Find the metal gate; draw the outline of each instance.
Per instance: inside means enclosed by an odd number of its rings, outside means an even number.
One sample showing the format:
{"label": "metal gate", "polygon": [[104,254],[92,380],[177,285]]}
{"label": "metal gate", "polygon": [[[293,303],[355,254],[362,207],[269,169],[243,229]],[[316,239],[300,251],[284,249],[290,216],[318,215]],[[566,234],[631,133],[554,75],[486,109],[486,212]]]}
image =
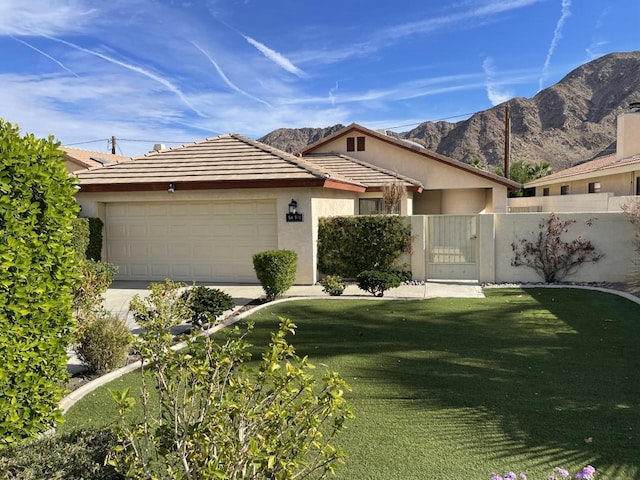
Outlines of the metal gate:
{"label": "metal gate", "polygon": [[478,249],[477,237],[478,233],[478,217],[474,215],[429,215],[427,219],[427,253],[426,257],[427,265],[427,278],[432,279],[465,280],[478,280],[478,269],[477,265]]}

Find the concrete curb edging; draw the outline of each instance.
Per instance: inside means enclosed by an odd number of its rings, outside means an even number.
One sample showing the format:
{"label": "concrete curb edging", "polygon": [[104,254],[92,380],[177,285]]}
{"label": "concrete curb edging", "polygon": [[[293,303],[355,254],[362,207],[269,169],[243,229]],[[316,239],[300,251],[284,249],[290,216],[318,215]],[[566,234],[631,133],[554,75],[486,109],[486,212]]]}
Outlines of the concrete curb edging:
{"label": "concrete curb edging", "polygon": [[[64,397],[59,404],[59,408],[64,414],[79,401],[87,395],[102,386],[126,374],[136,370],[142,367],[143,362],[140,360],[115,370],[97,378],[81,386]],[[309,297],[301,296],[299,297],[289,297],[277,299],[273,301],[260,304],[252,307],[236,315],[234,315],[241,307],[236,308],[231,312],[219,323],[213,327],[205,331],[199,333],[198,335],[210,335],[239,321],[251,314],[268,306],[289,301],[309,299],[313,299],[318,297]],[[187,341],[182,341],[170,347],[174,350],[179,350],[187,346]],[[392,300],[396,298],[391,297],[385,298],[384,297],[379,300]],[[344,299],[354,299],[354,297],[341,297]]]}
{"label": "concrete curb edging", "polygon": [[566,289],[577,289],[598,291],[615,295],[622,297],[640,305],[640,297],[634,295],[628,292],[602,287],[583,285],[564,285],[542,284],[510,284],[506,285],[487,285],[482,288],[489,289],[512,288],[533,289],[531,288]]}
{"label": "concrete curb edging", "polygon": [[[142,361],[138,361],[120,368],[91,381],[67,395],[60,401],[59,408],[65,415],[69,409],[85,396],[100,387],[130,372],[142,367]],[[300,300],[317,299],[318,297],[301,296],[297,297],[286,297],[254,306],[236,315],[241,306],[231,312],[219,323],[210,329],[200,333],[197,335],[210,335],[243,319],[247,316],[266,307],[279,303]],[[507,285],[489,285],[482,287],[488,289],[511,288],[521,288],[525,289],[536,288],[571,288],[598,291],[620,296],[640,305],[640,298],[627,292],[601,287],[578,285],[514,284]],[[416,298],[404,297],[371,297],[365,299],[370,300],[410,300]],[[362,296],[340,296],[338,297],[321,297],[328,300],[351,300],[355,299],[362,300]],[[187,342],[183,341],[172,346],[173,351],[186,347]]]}

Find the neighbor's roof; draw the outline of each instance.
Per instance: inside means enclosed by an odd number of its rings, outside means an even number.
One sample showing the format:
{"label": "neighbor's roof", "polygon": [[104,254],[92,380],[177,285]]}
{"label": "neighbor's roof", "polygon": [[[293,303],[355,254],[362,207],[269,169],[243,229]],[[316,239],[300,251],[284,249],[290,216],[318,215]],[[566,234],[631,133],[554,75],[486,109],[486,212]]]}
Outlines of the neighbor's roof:
{"label": "neighbor's roof", "polygon": [[320,187],[365,192],[369,186],[366,182],[365,166],[356,167],[361,173],[353,178],[328,169],[323,166],[237,134],[227,134],[173,148],[149,153],[129,161],[77,173],[82,192],[113,191],[152,191],[166,190],[169,183],[174,183],[179,190],[247,188]]}
{"label": "neighbor's roof", "polygon": [[518,183],[499,175],[476,168],[465,163],[429,150],[412,142],[405,141],[362,126],[356,123],[353,123],[345,128],[323,138],[307,146],[301,150],[302,155],[305,157],[321,146],[338,138],[351,134],[355,131],[374,137],[380,140],[430,159],[487,179],[503,185],[511,189],[520,189],[521,185]]}
{"label": "neighbor's roof", "polygon": [[64,152],[64,159],[72,162],[78,165],[80,169],[84,169],[101,167],[107,164],[116,163],[131,160],[131,157],[81,149],[64,146],[62,146],[58,149]]}
{"label": "neighbor's roof", "polygon": [[579,177],[587,176],[592,177],[594,173],[601,173],[604,175],[616,174],[615,169],[635,165],[640,165],[640,155],[636,155],[618,160],[615,153],[603,156],[594,159],[540,178],[526,184],[526,188],[554,183]]}

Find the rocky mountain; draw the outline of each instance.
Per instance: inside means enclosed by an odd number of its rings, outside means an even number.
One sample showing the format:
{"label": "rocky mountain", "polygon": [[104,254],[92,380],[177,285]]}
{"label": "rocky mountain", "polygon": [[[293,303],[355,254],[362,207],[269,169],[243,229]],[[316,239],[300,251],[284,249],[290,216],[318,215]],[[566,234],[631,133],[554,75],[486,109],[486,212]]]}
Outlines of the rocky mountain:
{"label": "rocky mountain", "polygon": [[[429,149],[462,161],[481,160],[490,165],[497,165],[503,162],[505,134],[505,105],[509,105],[511,121],[511,159],[535,162],[546,161],[559,170],[615,149],[617,115],[628,108],[629,103],[640,101],[640,51],[624,53],[612,53],[578,67],[556,84],[541,91],[531,98],[515,98],[489,109],[474,114],[468,119],[458,122],[424,122],[414,129],[394,135],[417,142]],[[315,141],[340,129],[342,124],[324,128],[277,129],[258,140],[290,152],[294,152]]]}

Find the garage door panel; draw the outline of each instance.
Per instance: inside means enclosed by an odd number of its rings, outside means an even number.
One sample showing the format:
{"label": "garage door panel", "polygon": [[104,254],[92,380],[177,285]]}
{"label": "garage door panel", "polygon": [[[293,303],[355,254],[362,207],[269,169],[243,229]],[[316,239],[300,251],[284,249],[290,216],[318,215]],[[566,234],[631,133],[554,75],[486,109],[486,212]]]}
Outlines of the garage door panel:
{"label": "garage door panel", "polygon": [[160,203],[120,204],[108,204],[106,227],[108,261],[119,266],[118,278],[136,280],[162,280],[166,278],[183,281],[257,282],[253,268],[252,255],[257,252],[277,248],[277,225],[275,201],[250,202],[198,202],[179,204]]}
{"label": "garage door panel", "polygon": [[166,278],[170,277],[169,266],[167,265],[150,265],[148,270],[150,275],[155,278]]}

